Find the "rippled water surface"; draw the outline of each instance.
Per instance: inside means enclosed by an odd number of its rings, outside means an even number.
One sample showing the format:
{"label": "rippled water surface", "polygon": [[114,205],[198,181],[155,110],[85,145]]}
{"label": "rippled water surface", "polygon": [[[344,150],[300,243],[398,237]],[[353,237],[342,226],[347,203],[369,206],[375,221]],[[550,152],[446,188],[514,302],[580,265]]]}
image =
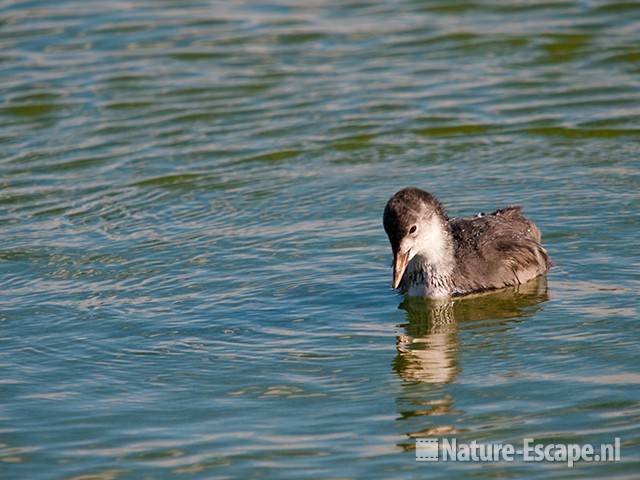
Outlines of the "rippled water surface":
{"label": "rippled water surface", "polygon": [[[9,479],[274,478],[592,478],[637,476],[640,466],[640,334],[638,329],[640,170],[640,3],[618,1],[280,1],[0,1],[0,477]],[[538,225],[555,265],[548,277],[520,289],[443,304],[403,299],[391,290],[390,250],[380,222],[383,204],[396,189],[410,184],[438,195],[452,215],[471,214],[518,202]],[[445,435],[468,441],[520,443],[527,436],[545,442],[602,443],[621,437],[623,462],[612,464],[471,464],[415,463],[414,438]]]}

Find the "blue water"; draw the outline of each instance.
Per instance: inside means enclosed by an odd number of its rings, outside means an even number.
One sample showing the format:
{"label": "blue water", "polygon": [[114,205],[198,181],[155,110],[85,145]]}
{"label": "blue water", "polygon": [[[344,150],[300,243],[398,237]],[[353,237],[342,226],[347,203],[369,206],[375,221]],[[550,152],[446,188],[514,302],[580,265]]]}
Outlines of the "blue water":
{"label": "blue water", "polygon": [[[621,1],[495,2],[487,0],[369,2],[59,1],[0,1],[0,478],[100,480],[155,478],[635,478],[640,470],[640,364],[638,227],[640,223],[640,5]],[[473,214],[518,202],[538,225],[555,266],[545,279],[517,289],[443,305],[403,298],[391,290],[391,253],[380,220],[388,196],[408,184],[427,189],[441,200],[451,215]],[[620,437],[622,462],[577,464],[572,470],[562,463],[416,463],[415,438],[445,437],[483,442],[606,443]]]}

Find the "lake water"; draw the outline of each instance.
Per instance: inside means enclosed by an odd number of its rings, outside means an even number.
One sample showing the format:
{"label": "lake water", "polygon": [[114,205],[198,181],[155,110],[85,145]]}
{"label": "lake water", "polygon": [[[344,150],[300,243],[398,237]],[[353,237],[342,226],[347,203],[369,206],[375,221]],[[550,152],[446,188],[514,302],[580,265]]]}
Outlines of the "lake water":
{"label": "lake water", "polygon": [[[0,369],[0,477],[8,479],[375,478],[636,478],[640,469],[640,333],[638,322],[640,191],[640,3],[619,1],[273,1],[0,1]],[[546,279],[512,291],[441,304],[404,299],[391,290],[391,252],[380,222],[385,201],[407,184],[427,189],[440,198],[451,215],[472,214],[519,202],[538,225],[555,266]],[[580,463],[573,470],[560,463],[416,463],[414,438],[444,436],[483,442],[606,443],[621,438],[621,463]]]}

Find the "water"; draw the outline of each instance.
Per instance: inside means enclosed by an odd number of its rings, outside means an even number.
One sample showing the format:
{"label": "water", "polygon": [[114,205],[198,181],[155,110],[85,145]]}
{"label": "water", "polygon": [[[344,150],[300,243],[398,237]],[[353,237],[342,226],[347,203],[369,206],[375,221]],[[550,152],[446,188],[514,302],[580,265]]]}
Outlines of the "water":
{"label": "water", "polygon": [[[638,329],[640,170],[640,8],[636,2],[596,1],[565,2],[417,1],[381,2],[35,1],[0,2],[0,336],[0,477],[9,479],[272,478],[570,478],[635,477],[640,467],[640,336]],[[380,223],[384,203],[396,189],[409,185],[421,186],[438,196],[452,215],[471,214],[518,202],[538,225],[555,265],[546,282],[443,306],[401,298],[391,290],[390,250]],[[520,443],[527,436],[546,442],[603,443],[621,437],[622,463],[576,465],[507,463],[483,465],[415,463],[414,438],[446,435],[469,441]]]}

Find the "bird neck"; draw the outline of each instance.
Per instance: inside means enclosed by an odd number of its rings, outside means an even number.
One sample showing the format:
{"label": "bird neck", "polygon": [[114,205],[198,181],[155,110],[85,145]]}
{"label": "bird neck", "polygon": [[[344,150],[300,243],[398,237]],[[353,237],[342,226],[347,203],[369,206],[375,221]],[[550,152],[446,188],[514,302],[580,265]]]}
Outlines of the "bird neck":
{"label": "bird neck", "polygon": [[435,271],[445,274],[453,270],[455,263],[453,238],[447,219],[435,217],[424,228],[419,241],[416,246],[416,254],[414,258],[418,265],[428,265]]}
{"label": "bird neck", "polygon": [[442,293],[449,293],[453,288],[452,276],[455,266],[454,246],[453,239],[448,223],[445,219],[434,219],[425,228],[420,242],[417,246],[417,252],[408,266],[409,278],[409,284],[423,283],[428,290],[436,290]]}

